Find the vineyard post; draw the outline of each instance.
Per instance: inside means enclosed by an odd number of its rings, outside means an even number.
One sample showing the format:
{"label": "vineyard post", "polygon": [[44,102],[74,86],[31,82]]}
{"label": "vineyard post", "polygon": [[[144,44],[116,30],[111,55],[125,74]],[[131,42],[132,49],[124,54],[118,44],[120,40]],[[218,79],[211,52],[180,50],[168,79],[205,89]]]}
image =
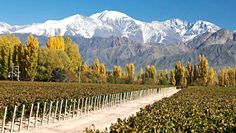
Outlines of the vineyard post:
{"label": "vineyard post", "polygon": [[33,110],[33,108],[34,104],[31,104],[30,114],[29,117],[28,121],[28,125],[27,129],[31,128],[30,127],[30,123]]}
{"label": "vineyard post", "polygon": [[58,107],[59,101],[56,102],[56,107],[54,115],[53,122],[54,123],[57,118]]}
{"label": "vineyard post", "polygon": [[75,110],[76,99],[74,99],[73,108],[73,114],[72,116],[74,119],[75,113],[76,108]]}
{"label": "vineyard post", "polygon": [[116,94],[115,97],[115,106],[117,106],[117,103],[119,94]]}
{"label": "vineyard post", "polygon": [[117,94],[114,94],[114,105],[113,105],[115,108],[116,104],[116,100],[117,96],[116,98]]}
{"label": "vineyard post", "polygon": [[87,110],[86,114],[90,113],[89,112],[89,109],[90,105],[91,97],[88,97],[87,109],[86,112]]}
{"label": "vineyard post", "polygon": [[80,107],[80,103],[81,99],[76,100],[78,101],[77,106],[77,118],[79,115],[79,111],[81,115]]}
{"label": "vineyard post", "polygon": [[44,101],[43,113],[41,121],[41,125],[43,125],[44,115],[45,117],[46,107],[47,103],[45,102]]}
{"label": "vineyard post", "polygon": [[72,105],[71,105],[73,101],[72,98],[70,101],[68,114],[70,119],[71,115]]}
{"label": "vineyard post", "polygon": [[84,98],[82,98],[81,108],[81,112],[83,115],[84,107]]}
{"label": "vineyard post", "polygon": [[123,98],[122,103],[125,103],[126,93],[125,91],[123,94]]}
{"label": "vineyard post", "polygon": [[114,105],[115,96],[116,95],[112,94],[112,105],[111,103],[112,106],[111,107],[115,106]]}
{"label": "vineyard post", "polygon": [[127,95],[127,102],[129,102],[130,96],[130,92],[128,92]]}
{"label": "vineyard post", "polygon": [[65,103],[64,114],[64,121],[66,119],[67,107],[68,100],[66,99]]}
{"label": "vineyard post", "polygon": [[60,105],[59,112],[59,116],[58,120],[60,123],[62,109],[63,104],[63,100],[61,100]]}
{"label": "vineyard post", "polygon": [[97,96],[96,101],[96,109],[95,107],[96,110],[95,111],[99,110],[98,109],[99,103],[98,105],[99,99],[100,96]]}
{"label": "vineyard post", "polygon": [[93,101],[94,97],[91,97],[90,108],[90,112],[92,112],[93,105]]}
{"label": "vineyard post", "polygon": [[90,97],[89,108],[88,112],[89,110],[89,114],[91,112],[92,104],[93,97]]}
{"label": "vineyard post", "polygon": [[24,116],[25,104],[23,104],[22,107],[21,117],[20,122],[19,129],[19,133],[21,131],[22,127],[23,120]]}
{"label": "vineyard post", "polygon": [[5,107],[4,115],[2,123],[2,126],[1,133],[4,133],[5,131],[5,124],[7,113],[7,108],[9,107]]}
{"label": "vineyard post", "polygon": [[50,118],[52,109],[52,101],[50,101],[50,104],[49,111],[47,124],[51,123],[50,122]]}
{"label": "vineyard post", "polygon": [[108,95],[106,95],[105,98],[104,108],[106,108],[108,104]]}
{"label": "vineyard post", "polygon": [[114,94],[111,94],[111,102],[110,107],[112,107],[113,106]]}
{"label": "vineyard post", "polygon": [[110,107],[114,107],[113,106],[114,94],[111,94],[111,102]]}
{"label": "vineyard post", "polygon": [[120,104],[122,103],[122,93],[120,93],[119,105]]}
{"label": "vineyard post", "polygon": [[113,94],[111,94],[110,105],[111,108],[113,104]]}
{"label": "vineyard post", "polygon": [[113,95],[109,94],[109,100],[108,104],[109,102],[108,107],[112,106],[111,105],[111,96]]}
{"label": "vineyard post", "polygon": [[87,107],[86,105],[87,109],[86,110],[86,114],[90,113],[89,112],[90,101],[90,97],[88,97],[87,103]]}
{"label": "vineyard post", "polygon": [[128,92],[126,92],[125,102],[127,102],[128,98]]}
{"label": "vineyard post", "polygon": [[35,120],[34,127],[38,126],[37,125],[37,122],[39,110],[39,105],[40,105],[38,101],[37,106],[37,110],[36,111]]}
{"label": "vineyard post", "polygon": [[99,100],[98,104],[99,102],[98,109],[99,110],[101,110],[103,108],[102,104],[103,106],[103,101],[104,97],[105,96],[101,95],[100,95]]}
{"label": "vineyard post", "polygon": [[95,98],[94,111],[97,111],[98,109],[98,100],[99,96],[96,96]]}
{"label": "vineyard post", "polygon": [[113,94],[113,97],[112,104],[113,102],[112,107],[116,106],[115,105],[115,94]]}
{"label": "vineyard post", "polygon": [[97,96],[94,96],[94,98],[93,102],[94,100],[93,105],[93,110],[91,111],[95,111],[96,109],[96,100]]}
{"label": "vineyard post", "polygon": [[129,99],[131,102],[132,98],[133,92],[130,92],[130,97]]}
{"label": "vineyard post", "polygon": [[93,107],[92,111],[95,111],[96,105],[96,96],[94,96],[93,99]]}
{"label": "vineyard post", "polygon": [[105,108],[109,107],[108,106],[109,100],[109,95],[106,95],[106,102],[105,106],[106,104]]}
{"label": "vineyard post", "polygon": [[105,102],[106,96],[104,94],[102,98],[102,102],[101,105],[102,103],[102,108],[100,109],[104,109]]}
{"label": "vineyard post", "polygon": [[101,101],[101,109],[104,109],[104,107],[105,101],[104,103],[105,99],[105,95],[103,95]]}
{"label": "vineyard post", "polygon": [[117,94],[115,94],[115,105],[114,106],[118,105],[117,104]]}
{"label": "vineyard post", "polygon": [[97,96],[96,101],[96,111],[98,111],[99,107],[99,100],[100,96]]}
{"label": "vineyard post", "polygon": [[93,110],[93,105],[94,101],[93,103],[94,97],[91,97],[91,104],[90,109],[91,107],[91,113]]}
{"label": "vineyard post", "polygon": [[105,94],[103,97],[102,109],[104,109],[106,107],[106,103],[107,97]]}
{"label": "vineyard post", "polygon": [[86,116],[87,106],[88,96],[87,98],[86,96],[85,100],[84,113]]}
{"label": "vineyard post", "polygon": [[107,96],[107,101],[106,99],[107,104],[106,105],[106,109],[109,105],[109,93]]}
{"label": "vineyard post", "polygon": [[98,110],[100,110],[102,107],[102,95],[100,95],[99,98],[98,106]]}
{"label": "vineyard post", "polygon": [[122,97],[122,93],[120,93],[119,96],[119,104],[121,104]]}
{"label": "vineyard post", "polygon": [[125,99],[125,93],[126,92],[122,93],[122,105],[124,103]]}
{"label": "vineyard post", "polygon": [[100,96],[101,95],[97,96],[96,107],[96,111],[100,110],[99,109],[99,102]]}

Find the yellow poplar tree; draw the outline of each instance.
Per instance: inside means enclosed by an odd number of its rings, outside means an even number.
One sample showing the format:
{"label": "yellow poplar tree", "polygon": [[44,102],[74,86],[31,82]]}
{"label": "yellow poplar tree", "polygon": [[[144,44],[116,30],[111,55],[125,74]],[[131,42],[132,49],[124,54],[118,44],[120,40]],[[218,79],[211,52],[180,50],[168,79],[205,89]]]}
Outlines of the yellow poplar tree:
{"label": "yellow poplar tree", "polygon": [[209,76],[208,85],[213,86],[215,86],[216,82],[215,77],[215,72],[213,68],[214,67],[210,67],[209,72]]}
{"label": "yellow poplar tree", "polygon": [[170,75],[170,84],[175,86],[176,84],[175,75],[175,71],[173,70],[171,70]]}
{"label": "yellow poplar tree", "polygon": [[128,83],[130,83],[134,81],[135,65],[133,64],[126,64],[126,78]]}
{"label": "yellow poplar tree", "polygon": [[229,68],[228,70],[229,82],[230,86],[235,86],[235,72],[233,68]]}
{"label": "yellow poplar tree", "polygon": [[185,69],[185,68],[180,61],[178,61],[175,66],[175,73],[176,85],[181,86],[185,86],[186,84]]}
{"label": "yellow poplar tree", "polygon": [[102,81],[105,82],[106,82],[106,69],[105,64],[101,64],[100,69],[100,76]]}
{"label": "yellow poplar tree", "polygon": [[223,71],[224,71],[224,79],[225,87],[229,87],[230,83],[229,74],[228,73],[228,69],[225,68]]}
{"label": "yellow poplar tree", "polygon": [[2,79],[7,79],[8,72],[11,71],[12,67],[12,63],[16,64],[14,65],[19,65],[20,59],[22,52],[21,48],[22,48],[20,40],[16,36],[12,35],[1,35],[0,38],[0,61],[1,59],[0,66],[0,74]]}
{"label": "yellow poplar tree", "polygon": [[193,70],[192,65],[188,60],[186,67],[186,75],[187,83],[188,85],[192,84],[193,80]]}
{"label": "yellow poplar tree", "polygon": [[113,68],[113,76],[116,78],[121,79],[123,74],[122,69],[120,66],[115,65]]}
{"label": "yellow poplar tree", "polygon": [[153,64],[151,67],[151,77],[152,79],[156,80],[156,68]]}
{"label": "yellow poplar tree", "polygon": [[168,82],[169,79],[169,74],[168,76],[169,72],[168,74],[168,69],[165,69],[164,72],[164,76]]}
{"label": "yellow poplar tree", "polygon": [[208,69],[209,71],[208,61],[205,56],[201,55],[199,55],[198,71],[198,79],[201,81],[199,82],[205,85],[207,83],[208,79]]}
{"label": "yellow poplar tree", "polygon": [[99,59],[95,59],[94,64],[93,62],[93,67],[95,76],[100,77],[100,69],[101,65]]}
{"label": "yellow poplar tree", "polygon": [[158,72],[158,76],[157,79],[158,77],[158,82],[160,82],[162,80],[163,76],[163,70],[159,70]]}
{"label": "yellow poplar tree", "polygon": [[225,82],[224,77],[224,70],[222,69],[218,71],[218,77],[219,85],[221,86],[225,86],[224,80]]}
{"label": "yellow poplar tree", "polygon": [[46,45],[50,50],[60,50],[64,51],[65,48],[64,39],[63,37],[58,35],[59,36],[51,36],[49,37],[47,42]]}
{"label": "yellow poplar tree", "polygon": [[31,79],[29,80],[33,81],[36,74],[36,72],[37,64],[38,60],[39,44],[38,39],[32,35],[29,35],[29,36],[26,42],[24,49],[24,53],[25,65],[24,64],[26,75],[26,79]]}

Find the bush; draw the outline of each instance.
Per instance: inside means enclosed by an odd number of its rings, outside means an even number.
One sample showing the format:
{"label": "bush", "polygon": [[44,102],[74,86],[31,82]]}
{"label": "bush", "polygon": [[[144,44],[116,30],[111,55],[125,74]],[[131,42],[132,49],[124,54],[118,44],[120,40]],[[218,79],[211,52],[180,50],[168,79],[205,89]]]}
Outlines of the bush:
{"label": "bush", "polygon": [[56,69],[52,71],[52,73],[50,81],[57,82],[61,82],[65,81],[66,77],[65,75],[65,71],[59,68],[56,68]]}

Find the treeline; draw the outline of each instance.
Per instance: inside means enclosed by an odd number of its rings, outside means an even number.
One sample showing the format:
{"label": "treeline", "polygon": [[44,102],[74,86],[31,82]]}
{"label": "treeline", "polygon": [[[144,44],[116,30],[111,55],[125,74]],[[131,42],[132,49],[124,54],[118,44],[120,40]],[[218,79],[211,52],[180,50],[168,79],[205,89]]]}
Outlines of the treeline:
{"label": "treeline", "polygon": [[12,70],[12,65],[19,66],[20,72],[20,80],[33,81],[35,80],[40,81],[71,81],[76,80],[77,75],[78,67],[82,62],[82,58],[81,58],[77,44],[73,43],[69,37],[64,38],[60,36],[49,37],[45,47],[40,49],[38,39],[32,35],[29,35],[27,40],[25,44],[22,44],[20,40],[16,36],[12,35],[1,35],[0,38],[0,79],[3,80],[8,79],[11,74],[9,74]]}
{"label": "treeline", "polygon": [[182,62],[178,61],[176,64],[174,69],[170,70],[167,69],[158,71],[154,65],[148,66],[144,69],[140,68],[139,73],[135,68],[135,64],[126,64],[124,71],[121,66],[114,65],[111,71],[106,71],[106,65],[102,63],[96,58],[92,65],[88,65],[82,61],[78,45],[73,42],[69,37],[63,37],[59,36],[49,37],[45,45],[47,47],[39,47],[38,39],[32,35],[29,36],[25,44],[22,44],[18,37],[11,35],[0,35],[0,79],[5,80],[9,78],[9,74],[12,70],[12,64],[18,65],[20,68],[20,76],[21,80],[32,81],[36,80],[39,81],[47,81],[62,82],[66,81],[71,82],[94,83],[104,83],[127,84],[144,84],[175,85],[179,86],[198,85],[206,85],[213,86],[217,85],[224,86],[235,86],[236,78],[236,68],[226,68],[219,70],[217,74],[212,67],[209,67],[208,60],[202,55],[199,56],[198,63],[193,65],[189,62],[187,62],[185,67]]}

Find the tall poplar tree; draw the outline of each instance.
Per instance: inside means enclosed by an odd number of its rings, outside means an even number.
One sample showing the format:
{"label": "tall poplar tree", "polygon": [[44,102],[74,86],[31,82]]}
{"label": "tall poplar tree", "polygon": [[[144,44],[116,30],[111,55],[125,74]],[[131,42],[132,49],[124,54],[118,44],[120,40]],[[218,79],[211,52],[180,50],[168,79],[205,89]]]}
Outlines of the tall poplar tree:
{"label": "tall poplar tree", "polygon": [[29,35],[29,36],[24,47],[24,61],[25,59],[24,63],[25,73],[27,75],[24,75],[27,80],[33,81],[36,74],[36,70],[38,61],[39,43],[37,38],[32,35]]}

